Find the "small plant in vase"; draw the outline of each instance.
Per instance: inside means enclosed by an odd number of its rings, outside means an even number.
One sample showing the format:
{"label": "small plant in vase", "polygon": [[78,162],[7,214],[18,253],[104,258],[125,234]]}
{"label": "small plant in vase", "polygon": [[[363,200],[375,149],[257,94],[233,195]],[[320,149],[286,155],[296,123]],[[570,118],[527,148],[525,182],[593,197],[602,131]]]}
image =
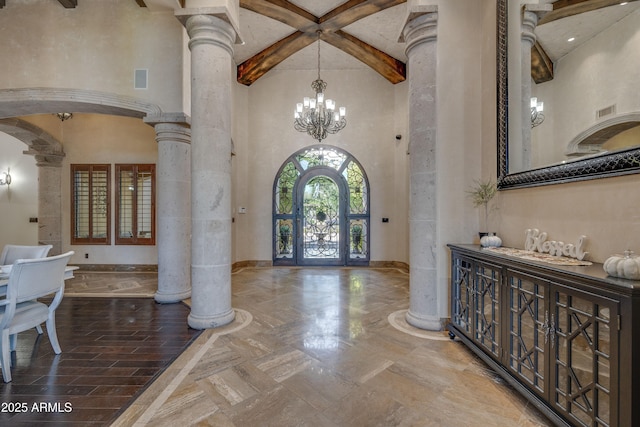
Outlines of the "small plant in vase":
{"label": "small plant in vase", "polygon": [[[476,208],[482,208],[484,215],[484,224],[489,230],[489,214],[495,208],[490,206],[490,203],[497,193],[497,187],[495,182],[489,179],[485,181],[480,180],[476,180],[471,189],[467,191],[467,194]],[[501,240],[494,234],[487,232],[479,232],[480,239],[483,246],[501,246]],[[488,237],[494,237],[492,239]]]}

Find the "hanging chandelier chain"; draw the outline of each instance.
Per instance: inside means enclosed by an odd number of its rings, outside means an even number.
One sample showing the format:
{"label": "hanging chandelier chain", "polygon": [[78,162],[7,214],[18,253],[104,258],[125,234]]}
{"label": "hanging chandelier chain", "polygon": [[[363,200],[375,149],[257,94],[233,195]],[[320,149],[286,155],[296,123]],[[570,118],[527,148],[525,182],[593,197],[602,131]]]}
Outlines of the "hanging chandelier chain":
{"label": "hanging chandelier chain", "polygon": [[317,69],[318,71],[317,76],[317,80],[321,80],[320,73],[320,30],[318,30],[317,33],[317,45],[318,43],[317,50]]}
{"label": "hanging chandelier chain", "polygon": [[343,107],[336,109],[335,102],[329,99],[324,99],[324,91],[328,85],[320,77],[321,56],[320,47],[320,41],[321,30],[317,30],[317,79],[310,85],[317,95],[313,98],[305,97],[302,103],[297,103],[294,119],[294,128],[298,131],[305,132],[320,142],[327,137],[328,134],[335,134],[346,126],[346,109]]}

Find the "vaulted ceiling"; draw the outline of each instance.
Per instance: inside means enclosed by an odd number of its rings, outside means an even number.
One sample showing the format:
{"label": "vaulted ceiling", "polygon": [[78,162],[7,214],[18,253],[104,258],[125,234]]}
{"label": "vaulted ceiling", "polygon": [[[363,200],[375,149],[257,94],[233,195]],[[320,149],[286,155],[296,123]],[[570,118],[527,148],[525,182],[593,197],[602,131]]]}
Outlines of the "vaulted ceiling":
{"label": "vaulted ceiling", "polygon": [[[272,69],[304,70],[317,68],[317,44],[320,39],[322,69],[352,69],[371,68],[393,84],[406,80],[405,44],[398,41],[407,15],[406,0],[240,0],[240,35],[244,43],[234,46],[234,60],[237,66],[237,81],[249,86]],[[565,34],[577,34],[580,41],[587,40],[595,34],[620,19],[629,12],[617,7],[623,0],[542,0],[541,3],[550,3],[553,10],[543,15],[536,29],[538,40],[532,51],[532,76],[537,83],[553,79],[553,63],[580,44],[567,45]],[[155,10],[185,7],[185,0],[131,0],[139,6]],[[58,2],[63,8],[83,7],[77,0],[40,0]],[[640,7],[640,1],[632,0],[633,8]],[[1,8],[13,0],[0,0]]]}

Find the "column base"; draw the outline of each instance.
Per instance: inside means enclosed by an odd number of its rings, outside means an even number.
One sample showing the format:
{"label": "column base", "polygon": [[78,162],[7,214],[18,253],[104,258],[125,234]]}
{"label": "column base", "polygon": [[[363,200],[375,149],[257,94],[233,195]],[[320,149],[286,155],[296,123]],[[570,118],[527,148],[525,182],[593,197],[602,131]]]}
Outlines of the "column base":
{"label": "column base", "polygon": [[171,303],[176,303],[191,297],[191,290],[189,290],[178,292],[165,293],[158,290],[154,296],[155,301],[160,304]]}
{"label": "column base", "polygon": [[418,315],[414,314],[410,311],[407,311],[405,318],[407,322],[414,327],[426,330],[435,331],[442,331],[444,328],[442,319],[438,318],[428,317],[422,317]]}
{"label": "column base", "polygon": [[232,322],[235,318],[235,312],[232,308],[227,312],[222,314],[211,316],[203,317],[194,315],[192,311],[188,317],[188,324],[191,328],[200,330],[220,327],[228,324]]}

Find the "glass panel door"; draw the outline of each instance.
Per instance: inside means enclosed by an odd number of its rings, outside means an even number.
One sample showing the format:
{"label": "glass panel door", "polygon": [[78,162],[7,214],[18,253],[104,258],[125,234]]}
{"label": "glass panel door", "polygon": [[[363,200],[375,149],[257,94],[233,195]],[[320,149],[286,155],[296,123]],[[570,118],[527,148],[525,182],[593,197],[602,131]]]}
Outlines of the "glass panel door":
{"label": "glass panel door", "polygon": [[290,156],[282,165],[275,178],[273,190],[273,225],[272,244],[274,265],[369,265],[370,241],[369,187],[365,172],[355,158],[340,148],[317,145],[302,149]]}
{"label": "glass panel door", "polygon": [[324,264],[341,263],[343,257],[341,239],[341,218],[340,189],[337,183],[327,176],[319,175],[308,180],[303,189],[302,202],[300,243],[303,264]]}

